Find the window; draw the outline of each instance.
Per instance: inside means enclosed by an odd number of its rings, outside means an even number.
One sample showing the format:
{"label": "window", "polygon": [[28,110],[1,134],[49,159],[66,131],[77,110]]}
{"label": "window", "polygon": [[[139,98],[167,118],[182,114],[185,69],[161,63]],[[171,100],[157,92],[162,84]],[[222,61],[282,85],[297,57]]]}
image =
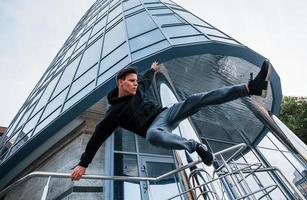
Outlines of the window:
{"label": "window", "polygon": [[129,39],[130,38],[140,34],[150,30],[156,28],[156,26],[152,20],[148,15],[146,12],[142,12],[135,15],[126,18],[127,27],[129,27],[128,32]]}
{"label": "window", "polygon": [[101,53],[102,45],[102,39],[104,38],[101,38],[92,45],[85,51],[83,56],[76,74],[75,79],[77,78],[83,73],[94,65],[99,61]]}

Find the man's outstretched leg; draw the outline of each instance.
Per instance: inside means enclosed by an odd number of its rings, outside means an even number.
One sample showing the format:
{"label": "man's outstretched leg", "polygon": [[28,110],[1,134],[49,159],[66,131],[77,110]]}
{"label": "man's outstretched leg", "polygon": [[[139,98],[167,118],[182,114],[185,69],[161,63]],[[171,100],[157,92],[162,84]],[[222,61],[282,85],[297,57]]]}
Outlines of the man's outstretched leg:
{"label": "man's outstretched leg", "polygon": [[265,96],[268,84],[268,79],[270,71],[270,63],[265,60],[260,71],[254,80],[250,80],[248,84],[222,88],[208,92],[191,95],[185,100],[175,104],[158,115],[156,119],[149,128],[147,132],[146,139],[155,145],[170,149],[177,149],[179,150],[184,149],[191,153],[196,151],[206,165],[211,165],[214,158],[212,154],[205,145],[192,140],[187,140],[187,139],[171,133],[172,130],[176,128],[181,121],[199,111],[203,106],[221,104],[243,97],[252,95]]}

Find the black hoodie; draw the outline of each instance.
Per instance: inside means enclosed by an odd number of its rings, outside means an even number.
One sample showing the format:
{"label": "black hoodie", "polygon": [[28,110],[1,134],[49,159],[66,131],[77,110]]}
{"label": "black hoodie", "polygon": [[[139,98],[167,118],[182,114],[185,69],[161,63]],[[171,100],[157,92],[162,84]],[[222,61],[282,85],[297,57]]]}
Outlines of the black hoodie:
{"label": "black hoodie", "polygon": [[109,108],[104,119],[96,126],[95,130],[88,143],[86,147],[85,151],[82,155],[79,164],[80,166],[87,167],[91,162],[97,151],[104,141],[114,132],[117,127],[121,127],[133,132],[143,137],[146,137],[146,133],[149,127],[152,123],[159,113],[161,113],[164,109],[156,103],[146,98],[146,92],[151,85],[154,74],[154,70],[150,69],[143,75],[142,79],[139,83],[136,94],[131,96],[118,97],[118,88],[113,89],[108,95],[108,101],[111,106]]}

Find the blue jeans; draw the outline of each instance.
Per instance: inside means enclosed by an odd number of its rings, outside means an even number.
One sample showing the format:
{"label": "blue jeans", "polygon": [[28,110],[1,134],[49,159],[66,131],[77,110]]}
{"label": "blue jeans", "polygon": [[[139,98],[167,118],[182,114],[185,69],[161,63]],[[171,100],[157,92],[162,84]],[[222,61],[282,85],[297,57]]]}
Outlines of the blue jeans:
{"label": "blue jeans", "polygon": [[210,105],[220,104],[234,100],[239,98],[244,97],[249,95],[245,85],[236,85],[238,86],[226,87],[214,90],[209,92],[205,92],[191,95],[183,101],[175,104],[165,110],[158,115],[147,131],[146,138],[151,144],[169,149],[186,150],[190,153],[194,152],[196,148],[197,142],[192,139],[187,139],[178,135],[171,133],[179,124],[183,120],[199,111],[203,107]]}

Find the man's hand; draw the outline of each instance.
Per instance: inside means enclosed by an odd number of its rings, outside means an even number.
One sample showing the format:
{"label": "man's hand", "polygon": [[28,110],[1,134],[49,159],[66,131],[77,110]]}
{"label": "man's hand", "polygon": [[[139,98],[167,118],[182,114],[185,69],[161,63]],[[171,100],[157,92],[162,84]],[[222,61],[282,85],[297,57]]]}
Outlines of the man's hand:
{"label": "man's hand", "polygon": [[70,177],[72,181],[77,180],[77,181],[80,180],[81,176],[85,174],[86,168],[79,165],[75,167],[70,176]]}
{"label": "man's hand", "polygon": [[151,68],[152,69],[155,71],[157,71],[159,67],[158,65],[158,61],[157,63],[156,61],[152,63]]}

